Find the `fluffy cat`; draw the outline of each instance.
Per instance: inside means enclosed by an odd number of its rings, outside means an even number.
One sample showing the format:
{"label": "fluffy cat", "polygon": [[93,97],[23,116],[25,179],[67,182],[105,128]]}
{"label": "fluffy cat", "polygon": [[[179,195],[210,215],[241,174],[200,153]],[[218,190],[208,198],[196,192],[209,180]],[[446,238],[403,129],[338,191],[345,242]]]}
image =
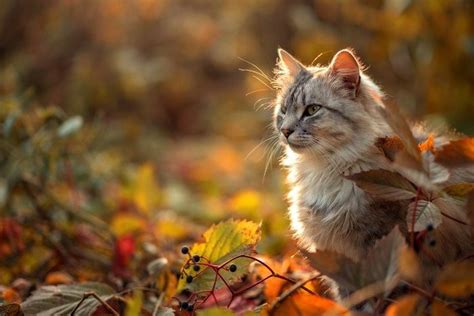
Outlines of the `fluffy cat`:
{"label": "fluffy cat", "polygon": [[[277,96],[275,101],[274,126],[285,149],[285,155],[282,162],[288,173],[287,178],[290,190],[288,196],[291,227],[296,238],[303,247],[310,251],[327,250],[338,252],[356,261],[364,257],[376,240],[388,234],[397,224],[403,233],[407,233],[406,212],[408,203],[398,202],[386,203],[375,201],[346,176],[363,171],[379,169],[391,170],[390,163],[376,145],[378,139],[395,134],[381,113],[380,107],[384,107],[382,91],[364,72],[359,61],[350,49],[339,50],[328,66],[304,66],[287,52],[280,48],[276,74]],[[435,232],[438,244],[429,251],[439,266],[458,258],[473,248],[469,228],[445,219]],[[458,172],[452,172],[461,180],[473,182],[474,175],[472,171],[463,173],[467,180]],[[413,132],[420,142],[426,139],[428,134],[418,126]],[[451,216],[467,220],[465,214],[460,214],[459,209],[453,208]],[[436,139],[436,145],[440,145],[447,140],[442,137]]]}

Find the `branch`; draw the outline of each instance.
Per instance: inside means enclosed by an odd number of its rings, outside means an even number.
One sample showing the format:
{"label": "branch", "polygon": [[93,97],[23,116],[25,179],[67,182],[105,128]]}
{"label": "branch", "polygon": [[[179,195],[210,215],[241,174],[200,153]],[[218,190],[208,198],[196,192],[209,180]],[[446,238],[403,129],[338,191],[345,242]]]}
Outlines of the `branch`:
{"label": "branch", "polygon": [[272,314],[273,310],[278,306],[287,298],[290,296],[299,289],[303,287],[307,283],[314,280],[322,275],[319,273],[314,272],[307,278],[302,280],[295,283],[286,291],[277,298],[269,307],[269,313]]}
{"label": "branch", "polygon": [[120,314],[116,311],[107,303],[99,297],[96,293],[92,292],[86,292],[78,303],[73,310],[70,315],[73,316],[75,313],[86,299],[90,297],[92,297],[96,299],[104,308],[110,312],[115,316],[120,316]]}

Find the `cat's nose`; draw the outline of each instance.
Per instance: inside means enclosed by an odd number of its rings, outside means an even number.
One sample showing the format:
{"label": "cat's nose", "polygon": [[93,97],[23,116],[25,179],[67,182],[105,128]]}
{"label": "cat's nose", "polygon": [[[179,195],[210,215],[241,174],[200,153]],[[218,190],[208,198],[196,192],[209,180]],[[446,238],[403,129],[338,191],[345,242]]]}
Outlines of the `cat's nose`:
{"label": "cat's nose", "polygon": [[288,138],[294,131],[294,129],[288,128],[281,128],[280,130],[285,137]]}

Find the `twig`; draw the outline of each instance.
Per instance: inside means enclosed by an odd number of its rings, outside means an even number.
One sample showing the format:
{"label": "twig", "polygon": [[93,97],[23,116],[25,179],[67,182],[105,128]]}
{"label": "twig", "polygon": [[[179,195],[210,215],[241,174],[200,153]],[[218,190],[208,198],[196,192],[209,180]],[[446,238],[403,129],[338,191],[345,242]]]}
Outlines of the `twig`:
{"label": "twig", "polygon": [[161,293],[156,303],[153,311],[152,316],[156,316],[158,315],[158,311],[163,301],[164,297],[164,293]]}
{"label": "twig", "polygon": [[294,284],[286,291],[277,298],[269,307],[270,314],[272,314],[272,311],[286,299],[303,286],[307,283],[314,280],[322,275],[320,274],[322,273],[312,273],[308,278],[301,280]]}
{"label": "twig", "polygon": [[92,297],[99,301],[101,305],[115,316],[120,316],[118,312],[114,310],[111,306],[99,297],[96,293],[92,292],[86,292],[78,303],[73,310],[70,315],[73,316],[75,313],[86,299],[90,297]]}

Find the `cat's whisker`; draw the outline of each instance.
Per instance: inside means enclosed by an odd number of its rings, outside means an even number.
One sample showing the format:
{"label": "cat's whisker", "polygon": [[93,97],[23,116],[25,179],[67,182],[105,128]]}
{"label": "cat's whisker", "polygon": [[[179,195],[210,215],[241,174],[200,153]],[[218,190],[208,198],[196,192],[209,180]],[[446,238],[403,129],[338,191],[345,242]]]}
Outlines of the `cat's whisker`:
{"label": "cat's whisker", "polygon": [[245,96],[248,96],[256,93],[268,91],[267,89],[258,89],[251,91],[245,94]]}
{"label": "cat's whisker", "polygon": [[255,68],[261,76],[265,77],[271,84],[272,80],[260,67],[259,67],[255,64],[243,58],[239,57],[238,57],[240,60]]}
{"label": "cat's whisker", "polygon": [[271,90],[274,90],[272,86],[271,86],[267,83],[265,82],[260,78],[255,75],[251,76],[254,78],[264,85]]}
{"label": "cat's whisker", "polygon": [[264,144],[275,139],[279,135],[273,135],[271,136],[257,144],[246,156],[245,159],[246,160],[260,147]]}
{"label": "cat's whisker", "polygon": [[276,140],[273,144],[270,150],[270,154],[266,162],[264,172],[262,179],[262,182],[264,182],[265,178],[266,175],[273,158],[273,155],[278,152],[279,148],[280,150],[279,142],[278,138],[274,139]]}

